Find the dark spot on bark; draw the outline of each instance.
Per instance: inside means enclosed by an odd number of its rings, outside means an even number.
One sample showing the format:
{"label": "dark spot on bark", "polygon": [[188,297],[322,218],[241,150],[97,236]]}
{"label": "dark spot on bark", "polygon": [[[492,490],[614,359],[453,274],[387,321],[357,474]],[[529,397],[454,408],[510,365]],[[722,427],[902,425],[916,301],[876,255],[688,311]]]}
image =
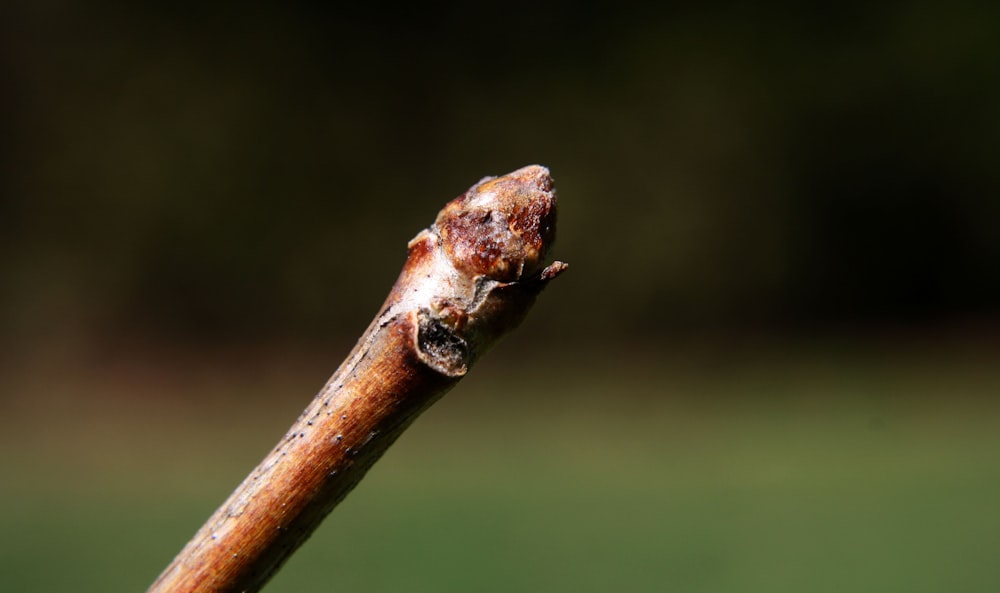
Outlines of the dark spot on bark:
{"label": "dark spot on bark", "polygon": [[419,313],[419,325],[417,339],[417,347],[423,361],[436,370],[448,376],[455,377],[464,375],[467,370],[469,359],[469,348],[467,343],[450,328],[428,311],[424,310]]}

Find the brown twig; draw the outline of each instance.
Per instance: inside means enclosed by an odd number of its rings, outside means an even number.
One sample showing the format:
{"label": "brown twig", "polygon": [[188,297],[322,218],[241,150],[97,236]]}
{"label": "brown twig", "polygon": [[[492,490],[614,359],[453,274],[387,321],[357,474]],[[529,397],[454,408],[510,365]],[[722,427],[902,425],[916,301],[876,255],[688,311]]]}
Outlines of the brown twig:
{"label": "brown twig", "polygon": [[485,178],[443,208],[433,225],[410,241],[408,260],[380,312],[349,355],[280,442],[229,497],[150,587],[149,593],[258,591],[421,411],[450,389],[500,336],[520,322],[544,285],[567,267],[559,261],[543,268],[543,261],[555,234],[556,198],[547,168],[531,165],[501,177]]}

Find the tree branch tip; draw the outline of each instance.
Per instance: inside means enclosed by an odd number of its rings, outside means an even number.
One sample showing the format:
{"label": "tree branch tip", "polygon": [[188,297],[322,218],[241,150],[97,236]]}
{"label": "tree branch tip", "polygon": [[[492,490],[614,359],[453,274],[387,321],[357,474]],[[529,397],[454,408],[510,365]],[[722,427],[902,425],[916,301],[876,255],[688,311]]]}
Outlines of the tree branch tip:
{"label": "tree branch tip", "polygon": [[146,593],[257,592],[414,419],[456,383],[497,340],[520,323],[546,284],[569,269],[562,261],[544,262],[555,238],[557,204],[554,183],[546,166],[530,165],[504,175],[484,178],[444,206],[431,226],[410,240],[407,260],[385,303],[351,352],[286,435],[185,546]]}

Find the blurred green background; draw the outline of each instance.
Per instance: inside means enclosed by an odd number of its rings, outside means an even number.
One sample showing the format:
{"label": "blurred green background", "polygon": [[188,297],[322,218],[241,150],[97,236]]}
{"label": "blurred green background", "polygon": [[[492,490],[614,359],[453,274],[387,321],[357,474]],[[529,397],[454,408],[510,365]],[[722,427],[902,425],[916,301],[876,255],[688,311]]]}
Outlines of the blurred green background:
{"label": "blurred green background", "polygon": [[526,323],[415,424],[268,587],[267,591],[995,591],[1000,589],[1000,364],[1000,4],[953,2],[699,4],[455,2],[429,6],[278,2],[233,6],[12,1],[0,9],[0,458],[6,470],[0,495],[0,591],[142,591],[290,424],[368,324],[402,264],[406,241],[431,222],[440,207],[481,177],[538,162],[551,168],[561,195],[558,256],[572,268],[544,293]]}

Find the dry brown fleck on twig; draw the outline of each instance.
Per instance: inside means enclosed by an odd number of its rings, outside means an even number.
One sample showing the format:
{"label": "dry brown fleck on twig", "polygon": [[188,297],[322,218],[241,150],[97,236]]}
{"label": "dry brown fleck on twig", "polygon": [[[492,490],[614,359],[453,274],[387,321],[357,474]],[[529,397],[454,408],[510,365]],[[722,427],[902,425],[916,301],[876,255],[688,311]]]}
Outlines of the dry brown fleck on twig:
{"label": "dry brown fleck on twig", "polygon": [[560,261],[543,268],[545,255],[555,239],[556,199],[548,169],[531,165],[503,176],[485,178],[443,208],[433,225],[410,241],[408,258],[385,303],[351,353],[279,443],[212,516],[153,584],[148,593],[258,591],[420,412],[451,388],[501,335],[518,325],[545,284],[568,267]]}

